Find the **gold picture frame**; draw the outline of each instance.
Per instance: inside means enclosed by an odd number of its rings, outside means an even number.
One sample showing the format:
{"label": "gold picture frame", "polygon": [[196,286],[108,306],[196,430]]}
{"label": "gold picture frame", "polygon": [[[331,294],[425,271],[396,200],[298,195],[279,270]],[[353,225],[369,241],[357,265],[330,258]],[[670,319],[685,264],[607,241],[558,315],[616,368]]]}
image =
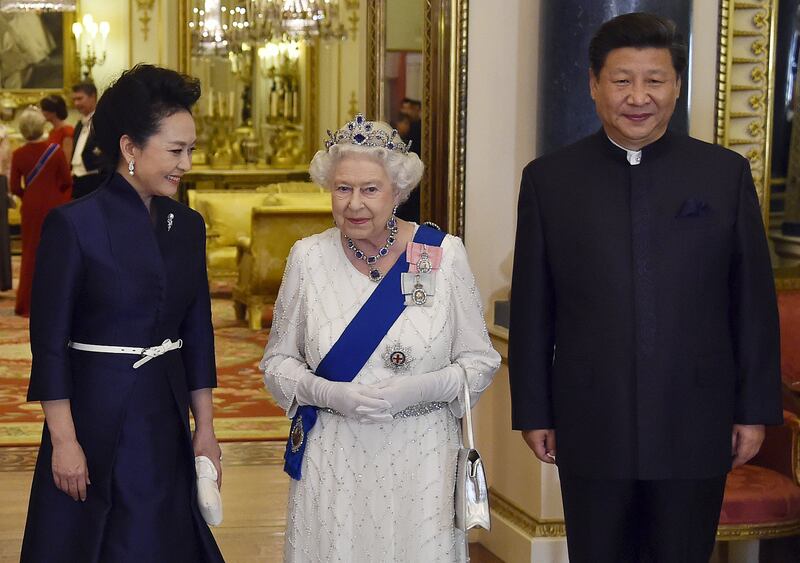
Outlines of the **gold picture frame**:
{"label": "gold picture frame", "polygon": [[721,0],[720,6],[718,86],[717,90],[715,142],[738,152],[749,159],[765,226],[769,228],[770,167],[772,150],[772,125],[774,101],[775,49],[778,0],[751,0],[747,2],[736,2],[732,0]]}
{"label": "gold picture frame", "polygon": [[[58,94],[67,95],[70,91],[71,86],[81,78],[77,75],[76,54],[72,26],[76,19],[76,12],[59,12],[46,14],[49,21],[41,24],[45,34],[52,23],[52,18],[61,18],[60,31],[62,36],[52,38],[60,41],[61,48],[60,52],[63,59],[61,63],[62,75],[58,87],[44,86],[39,87],[34,84],[32,87],[4,87],[0,81],[0,105],[3,109],[24,107],[31,104],[36,105],[44,97],[49,94]],[[18,57],[19,55],[8,50],[4,49],[0,57]],[[23,13],[27,17],[41,17],[44,15],[32,13],[28,14]],[[1,14],[0,17],[9,18],[22,16]],[[19,49],[24,50],[24,46]],[[53,57],[52,53],[48,57]]]}
{"label": "gold picture frame", "polygon": [[[464,205],[466,146],[467,46],[468,0],[425,0],[424,15],[423,64],[423,105],[422,159],[425,166],[425,174],[422,181],[421,220],[432,220],[449,233],[464,236]],[[367,115],[371,118],[386,118],[379,114],[379,108],[384,107],[384,62],[386,50],[386,0],[371,0],[367,5]]]}

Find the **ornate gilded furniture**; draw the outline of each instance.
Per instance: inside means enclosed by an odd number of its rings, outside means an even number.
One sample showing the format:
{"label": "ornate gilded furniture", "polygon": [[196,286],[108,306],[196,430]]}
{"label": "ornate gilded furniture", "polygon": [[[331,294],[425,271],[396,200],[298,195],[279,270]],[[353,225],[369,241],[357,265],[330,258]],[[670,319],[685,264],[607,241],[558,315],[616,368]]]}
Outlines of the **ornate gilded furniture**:
{"label": "ornate gilded furniture", "polygon": [[768,427],[766,438],[758,455],[748,463],[733,470],[728,476],[717,536],[718,540],[749,540],[785,537],[800,533],[800,421],[796,415],[784,410],[784,425],[780,427]]}
{"label": "ornate gilded furniture", "polygon": [[261,329],[263,306],[274,302],[281,283],[288,255],[294,243],[301,238],[323,231],[332,225],[330,194],[296,193],[271,194],[266,205],[254,207],[251,212],[251,236],[240,239],[237,249],[238,280],[233,290],[234,305],[238,319],[244,319],[246,313],[251,330]]}
{"label": "ornate gilded furniture", "polygon": [[758,455],[747,464],[733,470],[728,476],[718,532],[718,540],[746,540],[776,538],[800,533],[800,419],[800,400],[800,356],[797,345],[800,334],[800,269],[776,270],[781,332],[781,372],[785,394],[784,426],[780,427],[768,427],[766,438]]}
{"label": "ornate gilded furniture", "polygon": [[[293,198],[299,197],[301,201],[307,204],[319,206],[330,205],[330,195],[315,184],[303,182],[274,183],[248,190],[187,190],[188,205],[202,214],[206,223],[207,243],[207,266],[210,279],[235,279],[238,271],[237,249],[240,239],[249,240],[251,233],[251,210],[256,207],[266,205],[284,204]],[[283,192],[287,192],[279,200],[275,197]],[[291,192],[303,192],[302,196]]]}
{"label": "ornate gilded furniture", "polygon": [[181,187],[182,192],[181,201],[188,201],[185,194],[191,189],[206,190],[223,190],[254,189],[260,186],[277,183],[308,180],[308,165],[298,167],[265,169],[242,167],[238,167],[225,170],[208,168],[203,166],[195,167],[183,176]]}

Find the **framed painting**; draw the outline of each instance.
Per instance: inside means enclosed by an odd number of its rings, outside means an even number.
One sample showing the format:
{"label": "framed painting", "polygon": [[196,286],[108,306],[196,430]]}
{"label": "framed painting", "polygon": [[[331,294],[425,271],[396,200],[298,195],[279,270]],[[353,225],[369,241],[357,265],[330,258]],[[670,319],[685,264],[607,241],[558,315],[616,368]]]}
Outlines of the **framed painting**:
{"label": "framed painting", "polygon": [[71,12],[31,12],[20,12],[0,13],[0,100],[3,108],[18,107],[37,102],[44,94],[65,91],[78,78],[74,75],[75,63],[75,48],[71,28],[76,16]]}

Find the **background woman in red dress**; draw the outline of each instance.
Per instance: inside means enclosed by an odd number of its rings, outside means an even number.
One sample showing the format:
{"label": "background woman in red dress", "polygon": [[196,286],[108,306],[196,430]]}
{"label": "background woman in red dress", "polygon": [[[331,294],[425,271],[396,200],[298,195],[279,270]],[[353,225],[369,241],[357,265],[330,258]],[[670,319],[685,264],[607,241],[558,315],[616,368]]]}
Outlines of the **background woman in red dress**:
{"label": "background woman in red dress", "polygon": [[15,309],[16,314],[25,317],[29,316],[32,281],[33,277],[36,251],[39,243],[42,224],[47,214],[53,208],[71,200],[71,175],[64,152],[57,144],[40,140],[44,131],[45,117],[38,108],[32,107],[23,111],[19,120],[20,132],[27,142],[13,152],[11,161],[10,184],[12,193],[22,198],[21,223],[22,252],[20,277]]}
{"label": "background woman in red dress", "polygon": [[68,115],[66,103],[63,97],[57,94],[54,94],[44,97],[40,102],[40,107],[46,120],[52,124],[53,128],[48,137],[48,142],[58,144],[63,149],[68,164],[71,160],[74,148],[73,144],[74,128],[65,121]]}

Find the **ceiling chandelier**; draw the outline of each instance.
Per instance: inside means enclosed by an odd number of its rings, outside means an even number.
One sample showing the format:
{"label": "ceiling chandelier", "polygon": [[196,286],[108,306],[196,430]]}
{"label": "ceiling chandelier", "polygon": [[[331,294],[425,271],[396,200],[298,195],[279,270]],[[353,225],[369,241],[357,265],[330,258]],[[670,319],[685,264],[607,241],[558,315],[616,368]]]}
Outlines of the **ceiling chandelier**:
{"label": "ceiling chandelier", "polygon": [[243,44],[252,45],[281,41],[290,42],[316,40],[347,39],[347,31],[340,17],[339,0],[194,0],[188,23],[192,37],[193,52],[202,54],[240,52]]}
{"label": "ceiling chandelier", "polygon": [[4,12],[25,11],[63,11],[75,12],[77,0],[50,0],[46,1],[28,0],[24,1],[20,0],[0,0],[0,11]]}

